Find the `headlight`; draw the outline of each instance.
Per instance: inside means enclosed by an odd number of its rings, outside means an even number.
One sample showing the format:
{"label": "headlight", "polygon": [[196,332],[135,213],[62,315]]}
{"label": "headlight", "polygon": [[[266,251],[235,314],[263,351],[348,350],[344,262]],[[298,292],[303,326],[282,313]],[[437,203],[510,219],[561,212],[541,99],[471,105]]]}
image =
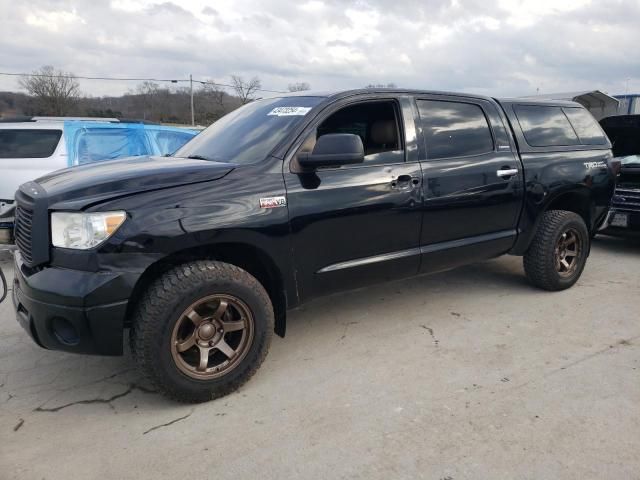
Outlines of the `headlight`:
{"label": "headlight", "polygon": [[123,211],[114,211],[112,212],[78,213],[64,212],[55,212],[51,214],[51,234],[53,246],[74,249],[89,249],[98,245],[110,237],[120,226],[124,221],[127,214]]}

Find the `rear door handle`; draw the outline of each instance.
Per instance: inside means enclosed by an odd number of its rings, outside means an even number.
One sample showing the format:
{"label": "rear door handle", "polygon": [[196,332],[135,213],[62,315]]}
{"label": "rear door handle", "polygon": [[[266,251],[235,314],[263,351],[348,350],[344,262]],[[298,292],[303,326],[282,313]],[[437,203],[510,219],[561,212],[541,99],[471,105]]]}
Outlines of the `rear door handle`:
{"label": "rear door handle", "polygon": [[501,169],[498,169],[496,173],[498,177],[505,178],[509,178],[513,176],[518,174],[518,169],[514,168],[505,168]]}

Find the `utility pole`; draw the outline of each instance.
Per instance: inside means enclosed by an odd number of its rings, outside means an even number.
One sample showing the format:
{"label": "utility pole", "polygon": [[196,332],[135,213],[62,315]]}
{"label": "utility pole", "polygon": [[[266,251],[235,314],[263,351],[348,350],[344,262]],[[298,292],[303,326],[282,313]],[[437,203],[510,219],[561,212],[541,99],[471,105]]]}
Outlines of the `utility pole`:
{"label": "utility pole", "polygon": [[191,126],[195,126],[194,105],[193,87],[193,83],[192,74],[190,74],[190,97],[191,117]]}

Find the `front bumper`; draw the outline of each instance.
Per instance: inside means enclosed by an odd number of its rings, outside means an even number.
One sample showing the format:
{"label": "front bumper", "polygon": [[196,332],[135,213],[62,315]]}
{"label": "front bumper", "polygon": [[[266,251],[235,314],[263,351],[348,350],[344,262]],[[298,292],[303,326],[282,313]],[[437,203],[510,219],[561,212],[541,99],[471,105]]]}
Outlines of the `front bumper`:
{"label": "front bumper", "polygon": [[[123,351],[123,331],[129,295],[138,276],[130,273],[106,272],[90,272],[52,267],[32,271],[24,265],[20,253],[16,251],[14,263],[13,301],[18,321],[38,345],[44,348],[86,354],[111,355],[121,355]],[[101,303],[95,304],[95,298],[101,299]]]}
{"label": "front bumper", "polygon": [[[633,211],[611,208],[607,216],[606,220],[600,228],[599,233],[609,234],[609,235],[632,236],[640,235],[640,211]],[[614,221],[617,214],[626,216],[626,226],[617,226]]]}

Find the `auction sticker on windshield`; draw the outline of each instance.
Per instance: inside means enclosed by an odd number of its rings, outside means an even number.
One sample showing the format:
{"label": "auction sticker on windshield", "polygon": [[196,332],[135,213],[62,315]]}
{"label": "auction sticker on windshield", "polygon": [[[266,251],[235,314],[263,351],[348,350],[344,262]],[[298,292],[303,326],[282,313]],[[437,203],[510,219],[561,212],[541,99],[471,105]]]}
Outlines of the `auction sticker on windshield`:
{"label": "auction sticker on windshield", "polygon": [[311,107],[303,107],[289,106],[287,107],[277,107],[271,110],[267,115],[272,116],[303,116],[311,110]]}

